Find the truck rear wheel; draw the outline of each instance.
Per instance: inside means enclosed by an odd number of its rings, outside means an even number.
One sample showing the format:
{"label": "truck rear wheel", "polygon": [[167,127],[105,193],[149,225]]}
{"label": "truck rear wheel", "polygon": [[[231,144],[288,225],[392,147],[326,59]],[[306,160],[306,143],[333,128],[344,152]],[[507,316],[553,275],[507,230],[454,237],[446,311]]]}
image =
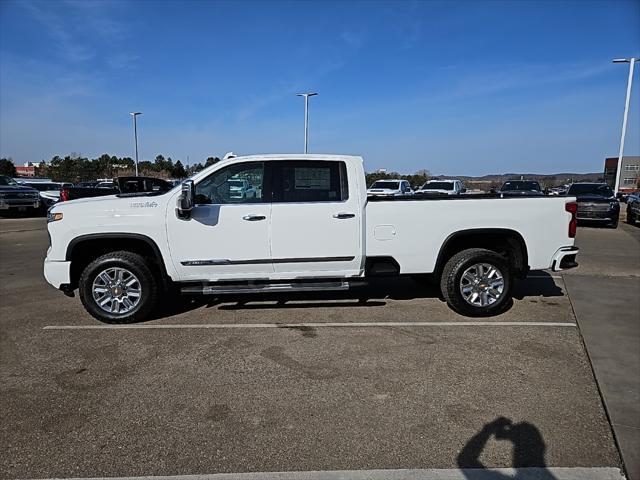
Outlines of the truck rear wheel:
{"label": "truck rear wheel", "polygon": [[461,251],[450,258],[443,270],[440,284],[443,295],[450,307],[457,312],[466,316],[489,316],[501,313],[511,298],[512,279],[510,267],[502,256],[491,250],[476,248]]}
{"label": "truck rear wheel", "polygon": [[87,311],[95,318],[103,323],[119,324],[132,323],[145,320],[154,308],[158,297],[158,287],[157,282],[151,270],[142,256],[131,252],[123,251],[117,251],[108,253],[91,262],[83,271],[79,282],[79,292],[82,303]]}

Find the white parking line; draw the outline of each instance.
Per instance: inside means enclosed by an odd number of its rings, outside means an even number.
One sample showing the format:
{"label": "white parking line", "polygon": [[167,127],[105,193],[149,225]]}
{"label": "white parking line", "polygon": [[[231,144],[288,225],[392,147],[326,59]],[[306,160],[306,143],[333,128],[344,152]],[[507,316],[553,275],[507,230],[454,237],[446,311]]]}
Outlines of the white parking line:
{"label": "white parking line", "polygon": [[51,325],[43,327],[43,330],[98,330],[111,329],[115,330],[124,329],[136,330],[141,329],[229,329],[292,328],[311,327],[316,328],[331,327],[356,327],[360,328],[367,327],[457,327],[461,326],[474,327],[521,327],[576,327],[576,323],[542,322],[506,322],[466,321],[464,322],[345,322],[269,323],[227,324],[142,324],[120,325]]}
{"label": "white parking line", "polygon": [[[409,469],[387,470],[357,470],[290,472],[262,472],[164,476],[122,477],[97,477],[90,480],[247,480],[506,480],[510,479],[527,480],[624,480],[625,478],[620,469],[611,467],[558,467],[540,468],[529,468],[464,469]],[[81,480],[76,478],[71,480]]]}

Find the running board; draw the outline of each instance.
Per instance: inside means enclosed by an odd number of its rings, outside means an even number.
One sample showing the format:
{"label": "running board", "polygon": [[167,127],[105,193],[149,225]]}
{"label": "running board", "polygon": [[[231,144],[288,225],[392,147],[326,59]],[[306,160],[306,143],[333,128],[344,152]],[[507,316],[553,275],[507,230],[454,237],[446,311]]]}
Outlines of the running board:
{"label": "running board", "polygon": [[278,283],[264,284],[233,284],[229,285],[221,284],[199,285],[186,286],[181,288],[181,293],[186,294],[203,294],[207,295],[224,294],[259,293],[288,292],[327,291],[349,290],[349,283],[345,281],[326,281],[324,282]]}

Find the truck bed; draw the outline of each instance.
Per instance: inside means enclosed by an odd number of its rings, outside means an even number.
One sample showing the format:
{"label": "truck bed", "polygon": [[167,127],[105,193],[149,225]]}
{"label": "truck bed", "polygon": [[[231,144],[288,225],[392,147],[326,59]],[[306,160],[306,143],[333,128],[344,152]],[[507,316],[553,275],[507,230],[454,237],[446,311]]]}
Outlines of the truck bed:
{"label": "truck bed", "polygon": [[391,256],[399,263],[401,273],[433,272],[442,246],[452,234],[477,233],[490,230],[516,232],[522,239],[527,249],[529,268],[542,269],[550,268],[554,252],[564,246],[574,244],[568,237],[568,226],[572,215],[565,210],[565,204],[575,199],[568,197],[517,197],[501,198],[493,194],[480,195],[463,195],[454,197],[426,196],[411,196],[383,198],[369,198],[366,207],[366,257]]}

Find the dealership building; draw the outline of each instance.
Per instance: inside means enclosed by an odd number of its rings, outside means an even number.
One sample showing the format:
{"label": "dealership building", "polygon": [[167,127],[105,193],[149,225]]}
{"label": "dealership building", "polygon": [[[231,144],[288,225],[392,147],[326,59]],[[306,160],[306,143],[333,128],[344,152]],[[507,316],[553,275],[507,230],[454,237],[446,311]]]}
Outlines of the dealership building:
{"label": "dealership building", "polygon": [[638,185],[640,173],[640,156],[624,156],[622,159],[621,171],[617,173],[618,157],[609,158],[605,158],[604,173],[605,182],[613,189],[615,186],[616,174],[619,178],[619,191],[632,191],[638,189]]}

